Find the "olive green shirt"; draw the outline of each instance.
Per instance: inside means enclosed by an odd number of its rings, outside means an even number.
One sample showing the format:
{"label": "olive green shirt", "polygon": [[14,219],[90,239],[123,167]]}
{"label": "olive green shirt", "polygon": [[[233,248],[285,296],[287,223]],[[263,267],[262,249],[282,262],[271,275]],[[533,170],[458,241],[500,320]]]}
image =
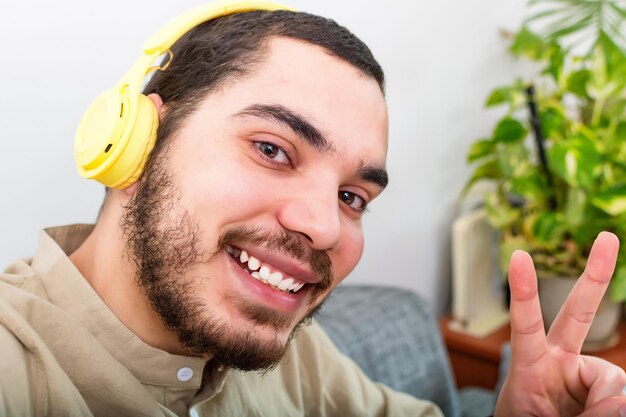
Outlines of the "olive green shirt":
{"label": "olive green shirt", "polygon": [[317,324],[300,330],[279,366],[265,374],[234,371],[196,357],[174,355],[147,345],[131,332],[112,312],[67,257],[89,236],[93,226],[76,225],[45,230],[41,233],[39,246],[33,259],[14,261],[0,276],[0,416],[232,416],[442,416],[436,406],[371,382],[352,361],[340,353]]}

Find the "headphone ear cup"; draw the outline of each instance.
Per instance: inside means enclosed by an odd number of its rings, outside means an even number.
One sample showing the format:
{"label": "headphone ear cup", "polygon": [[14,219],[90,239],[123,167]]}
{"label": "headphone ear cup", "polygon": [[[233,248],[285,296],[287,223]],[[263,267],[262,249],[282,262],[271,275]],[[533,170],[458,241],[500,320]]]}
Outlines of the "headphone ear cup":
{"label": "headphone ear cup", "polygon": [[135,108],[131,107],[128,95],[119,93],[114,90],[107,90],[93,102],[81,120],[75,137],[75,158],[80,176],[98,181],[107,187],[124,189],[131,185],[141,176],[150,152],[155,144],[158,124],[158,114],[156,108],[150,99],[144,95],[138,93]]}
{"label": "headphone ear cup", "polygon": [[127,127],[133,130],[129,134],[128,144],[117,162],[111,169],[115,171],[111,178],[111,182],[109,186],[113,188],[125,189],[137,181],[142,175],[151,152],[156,142],[159,120],[159,116],[154,103],[146,96],[140,93],[138,101],[137,116],[133,125]]}

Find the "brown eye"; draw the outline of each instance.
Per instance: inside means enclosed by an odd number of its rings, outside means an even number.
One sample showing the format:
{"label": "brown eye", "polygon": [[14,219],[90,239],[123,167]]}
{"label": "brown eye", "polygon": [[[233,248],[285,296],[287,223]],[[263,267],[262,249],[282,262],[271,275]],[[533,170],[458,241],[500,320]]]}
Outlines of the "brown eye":
{"label": "brown eye", "polygon": [[342,201],[347,204],[350,205],[354,202],[355,198],[355,195],[349,192],[342,191],[344,192],[339,192],[339,196]]}
{"label": "brown eye", "polygon": [[278,147],[272,144],[263,142],[258,144],[258,147],[261,152],[266,156],[270,158],[274,158],[278,155],[279,149]]}
{"label": "brown eye", "polygon": [[364,199],[357,195],[351,192],[345,191],[339,191],[339,199],[345,204],[357,211],[362,212],[366,211],[367,207],[367,204]]}
{"label": "brown eye", "polygon": [[291,160],[289,156],[287,151],[283,148],[271,142],[258,141],[252,143],[252,145],[260,155],[262,159],[268,162],[277,166],[291,166]]}
{"label": "brown eye", "polygon": [[251,145],[254,146],[264,160],[278,166],[287,166],[291,165],[291,160],[286,150],[277,145],[270,142],[255,142]]}

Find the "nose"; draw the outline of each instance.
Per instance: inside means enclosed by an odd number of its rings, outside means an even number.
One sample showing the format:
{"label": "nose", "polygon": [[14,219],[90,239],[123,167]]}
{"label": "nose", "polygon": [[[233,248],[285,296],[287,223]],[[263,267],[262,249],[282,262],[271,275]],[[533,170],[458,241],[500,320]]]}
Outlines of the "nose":
{"label": "nose", "polygon": [[278,221],[286,229],[304,236],[308,241],[311,248],[318,250],[332,250],[340,244],[342,226],[338,195],[338,190],[319,183],[309,187],[301,188],[296,191],[292,191],[288,197],[283,200],[278,212]]}

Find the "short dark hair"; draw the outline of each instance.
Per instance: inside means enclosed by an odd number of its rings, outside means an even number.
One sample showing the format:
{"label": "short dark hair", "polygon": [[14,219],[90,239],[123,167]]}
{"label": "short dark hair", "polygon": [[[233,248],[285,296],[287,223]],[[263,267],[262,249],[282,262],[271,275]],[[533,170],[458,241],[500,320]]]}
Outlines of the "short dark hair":
{"label": "short dark hair", "polygon": [[233,77],[245,75],[262,59],[270,38],[275,36],[292,38],[323,47],[328,53],[349,63],[377,82],[384,95],[384,73],[368,47],[346,28],[329,19],[306,13],[280,10],[271,12],[258,10],[219,17],[199,25],[191,30],[175,43],[171,49],[173,57],[166,70],[156,72],[144,89],[144,94],[158,93],[169,110],[158,128],[157,141],[153,154],[157,153],[171,135],[179,128],[182,121],[194,111],[200,101],[210,92],[214,91]]}

